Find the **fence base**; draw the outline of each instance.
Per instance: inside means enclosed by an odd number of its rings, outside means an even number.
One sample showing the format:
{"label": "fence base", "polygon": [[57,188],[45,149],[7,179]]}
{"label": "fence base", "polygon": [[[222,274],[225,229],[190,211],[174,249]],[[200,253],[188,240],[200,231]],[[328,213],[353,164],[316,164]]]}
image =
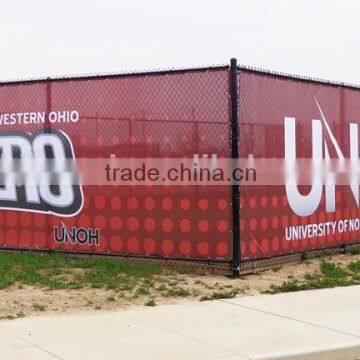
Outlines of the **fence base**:
{"label": "fence base", "polygon": [[240,264],[240,269],[239,271],[240,275],[244,275],[266,270],[279,265],[284,265],[290,263],[298,263],[307,259],[311,259],[330,255],[346,253],[349,249],[354,248],[360,248],[360,243],[353,243],[351,244],[342,244],[338,246],[324,249],[318,249],[294,254],[290,254],[269,258],[242,261]]}

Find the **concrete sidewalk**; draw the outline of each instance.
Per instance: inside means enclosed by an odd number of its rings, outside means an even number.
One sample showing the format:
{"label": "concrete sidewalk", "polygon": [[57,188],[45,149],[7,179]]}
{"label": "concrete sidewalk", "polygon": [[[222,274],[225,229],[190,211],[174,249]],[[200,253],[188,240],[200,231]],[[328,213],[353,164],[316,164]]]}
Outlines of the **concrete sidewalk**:
{"label": "concrete sidewalk", "polygon": [[165,305],[152,308],[138,308],[133,310],[72,315],[32,317],[10,321],[0,321],[0,359],[21,359],[32,360],[54,359],[75,360],[110,359],[191,360],[213,359],[224,360],[261,359],[360,359],[360,285],[352,287],[263,296],[238,298],[227,300],[176,305]]}

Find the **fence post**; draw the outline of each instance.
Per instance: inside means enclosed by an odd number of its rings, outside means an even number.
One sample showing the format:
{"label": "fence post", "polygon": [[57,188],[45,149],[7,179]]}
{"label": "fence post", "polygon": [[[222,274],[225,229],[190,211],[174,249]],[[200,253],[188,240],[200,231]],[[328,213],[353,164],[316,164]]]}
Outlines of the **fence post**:
{"label": "fence post", "polygon": [[50,121],[49,120],[49,115],[52,110],[52,86],[51,79],[49,76],[46,80],[46,119],[45,126],[43,126],[47,129],[51,129],[52,125]]}
{"label": "fence post", "polygon": [[[238,115],[238,76],[237,59],[233,57],[230,62],[230,110],[231,132],[231,155],[232,159],[239,159],[239,138]],[[233,276],[239,276],[240,260],[240,209],[240,186],[233,183],[231,191],[232,219],[232,261],[231,268]]]}

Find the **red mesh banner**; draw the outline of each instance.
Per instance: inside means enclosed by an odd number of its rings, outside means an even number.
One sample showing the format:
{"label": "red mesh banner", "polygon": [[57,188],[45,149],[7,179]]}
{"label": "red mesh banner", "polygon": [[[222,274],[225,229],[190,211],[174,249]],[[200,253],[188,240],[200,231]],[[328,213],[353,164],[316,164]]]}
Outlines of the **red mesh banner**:
{"label": "red mesh banner", "polygon": [[[158,158],[162,159],[204,157],[231,158],[229,67],[181,71],[7,84],[0,85],[0,135],[1,155],[10,154],[14,157],[22,157],[29,153],[57,159],[57,155],[72,159],[93,158]],[[151,256],[165,258],[228,261],[232,258],[232,220],[231,185],[74,185],[66,198],[57,187],[45,187],[38,184],[13,188],[0,185],[0,245],[4,248],[53,249],[98,254]],[[359,90],[247,70],[238,72],[239,88],[239,140],[240,158],[284,158],[286,153],[298,158],[313,158],[315,152],[323,158],[336,159],[358,158],[358,110],[360,102]],[[240,242],[242,260],[258,259],[335,246],[358,241],[359,231],[359,186],[333,185],[330,180],[326,185],[240,185]]]}
{"label": "red mesh banner", "polygon": [[[34,146],[40,139],[42,131],[59,132],[75,158],[143,157],[170,158],[192,157],[196,154],[216,154],[223,157],[229,157],[229,137],[228,68],[125,76],[1,85],[0,90],[0,112],[3,116],[1,123],[2,132],[26,138],[26,143]],[[226,186],[112,186],[82,186],[83,204],[77,214],[68,217],[37,210],[42,205],[30,204],[24,194],[17,194],[18,209],[11,210],[11,206],[0,206],[0,243],[2,247],[48,249],[59,249],[79,252],[219,260],[229,260],[231,255],[230,228],[230,188]],[[55,121],[43,123],[29,113],[44,113]],[[16,114],[17,118],[10,119],[10,114]],[[75,237],[80,241],[71,241]]]}
{"label": "red mesh banner", "polygon": [[[358,150],[358,133],[357,128],[359,121],[360,94],[358,90],[283,77],[241,69],[239,76],[239,111],[240,157],[269,158],[285,158],[285,145],[289,153],[294,152],[297,158],[312,158],[314,149],[318,149],[322,157],[336,158],[350,158],[352,148],[355,158]],[[340,244],[358,241],[360,233],[358,224],[359,210],[358,203],[359,199],[358,188],[343,185],[335,186],[330,184],[317,187],[307,185],[287,187],[278,185],[274,186],[241,186],[240,214],[241,218],[241,251],[242,259],[255,259],[335,246]]]}

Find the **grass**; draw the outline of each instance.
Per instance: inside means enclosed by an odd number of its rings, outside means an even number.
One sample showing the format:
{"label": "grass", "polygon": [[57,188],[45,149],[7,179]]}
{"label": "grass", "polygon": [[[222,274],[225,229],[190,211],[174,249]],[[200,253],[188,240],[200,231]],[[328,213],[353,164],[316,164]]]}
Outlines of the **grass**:
{"label": "grass", "polygon": [[165,284],[161,284],[154,290],[161,291],[159,292],[164,291],[168,290],[167,286]]}
{"label": "grass", "polygon": [[355,273],[360,273],[360,261],[355,261],[357,262],[351,262],[348,266],[348,270],[351,271],[351,272],[357,274]]}
{"label": "grass", "polygon": [[350,248],[348,251],[349,254],[356,255],[360,254],[360,247],[356,247],[354,248]]}
{"label": "grass", "polygon": [[145,302],[144,305],[147,306],[151,307],[156,306],[156,303],[155,298],[151,298]]}
{"label": "grass", "polygon": [[170,289],[168,290],[166,294],[169,297],[185,297],[190,296],[190,292],[188,290],[178,287],[180,288]]}
{"label": "grass", "polygon": [[44,311],[46,310],[46,306],[41,304],[35,303],[31,306],[33,306],[34,310],[43,312]]}
{"label": "grass", "polygon": [[137,295],[146,295],[150,294],[150,291],[148,287],[144,287],[142,286],[138,288],[137,291]]}
{"label": "grass", "polygon": [[271,285],[270,289],[264,291],[264,293],[273,294],[285,292],[292,292],[304,290],[315,289],[339,287],[343,286],[360,285],[360,261],[353,261],[345,267],[330,261],[322,261],[319,272],[305,274],[303,280],[292,279],[288,281],[284,281],[281,285]]}
{"label": "grass", "polygon": [[[117,305],[135,303],[150,306],[156,306],[155,299],[174,298],[192,297],[204,301],[209,300],[230,299],[249,288],[243,287],[237,288],[234,283],[223,282],[221,278],[213,279],[205,277],[185,276],[174,270],[161,269],[159,265],[149,261],[139,264],[126,262],[119,259],[92,257],[73,257],[69,255],[56,253],[44,254],[25,252],[21,253],[1,251],[0,256],[0,290],[12,287],[20,290],[23,297],[30,286],[46,290],[54,290],[63,289],[71,291],[79,291],[89,289],[103,289],[105,292],[99,292],[102,300],[101,305],[105,308]],[[272,294],[293,291],[360,284],[360,262],[358,257],[349,257],[345,265],[338,265],[335,258],[321,261],[319,269],[315,272],[308,272],[301,277],[289,275],[286,281],[272,286],[264,292]],[[22,308],[26,313],[49,311],[51,306],[47,307],[47,301],[38,297],[37,303],[29,304],[30,309]],[[7,310],[0,314],[0,320],[21,317],[19,305],[10,316]],[[86,299],[85,306],[90,306],[98,310],[102,309],[98,301]],[[272,267],[272,272],[281,273],[282,267]]]}
{"label": "grass", "polygon": [[214,292],[209,296],[204,296],[200,298],[200,301],[217,300],[224,299],[228,299],[233,298],[237,295],[239,291],[235,289],[233,289],[233,290],[221,292]]}
{"label": "grass", "polygon": [[14,315],[10,315],[12,314],[0,316],[0,320],[13,320],[18,318],[22,318],[26,316],[22,311],[19,312]]}
{"label": "grass", "polygon": [[43,286],[49,289],[80,289],[86,286],[94,288],[104,288],[118,290],[132,290],[140,280],[149,279],[156,274],[160,274],[161,270],[158,266],[150,262],[142,264],[132,264],[110,259],[92,258],[74,258],[64,254],[50,254],[42,255],[31,253],[22,253],[0,252],[0,290],[5,289],[17,283],[19,288],[25,285],[36,286]]}
{"label": "grass", "polygon": [[[132,302],[136,299],[147,298],[145,306],[155,306],[155,296],[179,298],[192,296],[197,297],[201,296],[199,289],[194,289],[192,285],[176,271],[162,270],[156,263],[149,262],[138,264],[130,263],[108,258],[72,257],[66,254],[51,253],[47,254],[32,253],[0,252],[0,290],[14,286],[25,291],[27,286],[33,286],[49,290],[57,290],[61,289],[74,290],[96,288],[107,290],[111,290],[113,294],[105,296],[106,303],[113,303],[122,298]],[[230,290],[224,295],[214,294],[209,299],[234,297],[235,293]],[[46,311],[46,306],[35,302],[31,308],[37,312]],[[199,280],[198,285],[207,289],[214,288]],[[92,301],[88,301],[88,306],[93,306],[98,309]],[[216,283],[217,290],[224,289]]]}

